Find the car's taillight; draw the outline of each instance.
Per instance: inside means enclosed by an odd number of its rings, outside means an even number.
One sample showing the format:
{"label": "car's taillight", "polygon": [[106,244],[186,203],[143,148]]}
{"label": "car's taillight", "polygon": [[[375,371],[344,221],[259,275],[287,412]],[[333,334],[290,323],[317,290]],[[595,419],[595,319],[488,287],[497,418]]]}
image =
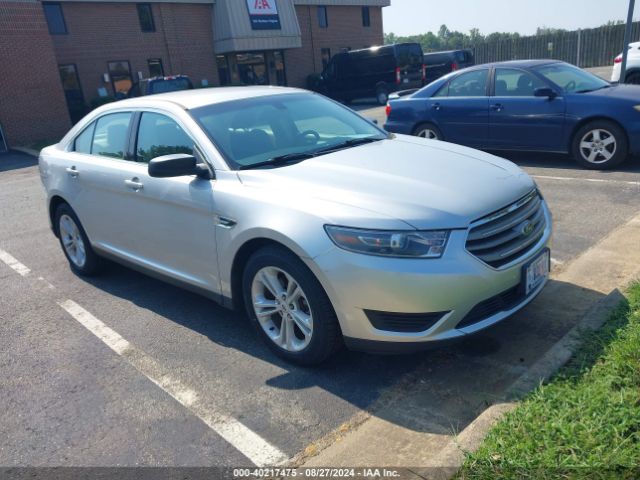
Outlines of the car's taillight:
{"label": "car's taillight", "polygon": [[457,68],[459,68],[457,63],[454,62],[452,65],[452,71],[455,71],[459,69]]}
{"label": "car's taillight", "polygon": [[390,103],[387,103],[386,106],[385,111],[387,118],[390,115],[391,111],[391,107]]}
{"label": "car's taillight", "polygon": [[614,59],[614,63],[617,64],[622,62],[622,58],[623,58],[622,54],[618,56]]}
{"label": "car's taillight", "polygon": [[398,84],[398,86],[401,82],[401,70],[400,68],[396,68],[395,72],[396,74],[396,84]]}
{"label": "car's taillight", "polygon": [[423,82],[426,81],[426,66],[424,63],[422,66],[422,80]]}

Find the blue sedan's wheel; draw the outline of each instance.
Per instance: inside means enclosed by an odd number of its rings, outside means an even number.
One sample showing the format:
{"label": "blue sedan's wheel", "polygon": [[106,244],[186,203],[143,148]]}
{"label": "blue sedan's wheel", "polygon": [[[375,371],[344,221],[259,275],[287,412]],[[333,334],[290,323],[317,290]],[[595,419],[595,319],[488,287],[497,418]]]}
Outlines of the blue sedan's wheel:
{"label": "blue sedan's wheel", "polygon": [[434,140],[442,140],[442,135],[439,129],[434,125],[425,123],[417,126],[414,130],[414,135],[423,138]]}
{"label": "blue sedan's wheel", "polygon": [[597,120],[586,125],[579,129],[574,136],[572,149],[574,157],[582,166],[591,169],[608,169],[620,164],[626,159],[628,152],[628,145],[625,132],[616,124],[612,122],[604,120]]}

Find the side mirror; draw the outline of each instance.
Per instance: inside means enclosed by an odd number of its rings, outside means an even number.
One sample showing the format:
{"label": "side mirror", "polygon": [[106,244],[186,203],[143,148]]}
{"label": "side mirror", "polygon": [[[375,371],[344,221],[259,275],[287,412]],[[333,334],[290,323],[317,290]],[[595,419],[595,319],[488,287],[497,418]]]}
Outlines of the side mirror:
{"label": "side mirror", "polygon": [[539,88],[535,89],[534,94],[535,97],[546,97],[550,99],[555,99],[553,98],[557,97],[557,93],[552,89],[548,87],[541,87],[543,88]]}
{"label": "side mirror", "polygon": [[193,155],[187,154],[172,154],[157,157],[151,160],[148,165],[148,172],[151,177],[163,178],[184,176],[189,175],[196,175],[201,178],[211,179],[211,174],[207,166],[197,163],[197,159]]}

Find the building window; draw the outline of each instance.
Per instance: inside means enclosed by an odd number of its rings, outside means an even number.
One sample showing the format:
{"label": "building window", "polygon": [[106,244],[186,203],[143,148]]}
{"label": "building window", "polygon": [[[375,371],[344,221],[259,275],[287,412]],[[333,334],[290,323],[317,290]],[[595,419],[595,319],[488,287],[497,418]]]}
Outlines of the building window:
{"label": "building window", "polygon": [[327,7],[325,6],[318,6],[318,17],[319,27],[322,28],[328,28],[329,24],[328,22],[328,18]]}
{"label": "building window", "polygon": [[370,19],[370,9],[368,6],[364,6],[363,8],[362,6],[362,25],[365,27],[369,27],[371,26]]}
{"label": "building window", "polygon": [[63,14],[62,8],[60,3],[43,3],[43,7],[45,16],[50,34],[56,35],[63,34],[68,34]]}
{"label": "building window", "polygon": [[216,60],[220,85],[222,86],[231,85],[231,79],[228,61],[227,57],[224,55],[217,55]]}
{"label": "building window", "polygon": [[155,32],[155,26],[153,16],[152,8],[150,4],[137,4],[137,8],[139,20],[140,25],[142,32]]}
{"label": "building window", "polygon": [[158,58],[153,59],[148,59],[148,63],[149,75],[150,78],[157,77],[164,77],[164,71],[163,67],[162,60]]}
{"label": "building window", "polygon": [[59,65],[59,71],[63,88],[65,95],[68,108],[72,122],[75,123],[81,119],[85,115],[86,111],[84,99],[76,66],[75,64],[69,64],[65,65]]}
{"label": "building window", "polygon": [[122,94],[126,94],[131,88],[133,84],[131,74],[130,66],[128,61],[115,61],[113,62],[108,62],[109,77],[112,83],[113,90],[115,95]]}
{"label": "building window", "polygon": [[331,58],[331,52],[330,48],[322,48],[321,51],[321,57],[323,68],[324,69],[326,68]]}

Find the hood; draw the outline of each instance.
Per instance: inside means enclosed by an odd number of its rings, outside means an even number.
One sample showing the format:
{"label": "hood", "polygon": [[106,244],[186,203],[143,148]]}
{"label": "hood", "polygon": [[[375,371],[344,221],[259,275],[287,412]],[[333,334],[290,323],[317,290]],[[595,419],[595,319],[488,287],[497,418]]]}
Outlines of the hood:
{"label": "hood", "polygon": [[[533,189],[535,185],[529,176],[512,163],[482,152],[452,144],[401,135],[394,138],[347,149],[310,159],[294,165],[271,169],[244,170],[237,173],[246,187],[273,189],[278,192],[286,191],[288,198],[313,198],[367,210],[400,220],[418,229],[466,228],[470,222],[495,211],[515,201]],[[378,228],[373,224],[368,228]]]}
{"label": "hood", "polygon": [[602,97],[610,99],[614,99],[627,100],[636,102],[640,102],[640,85],[618,84],[610,87],[579,95],[583,95],[591,97]]}

